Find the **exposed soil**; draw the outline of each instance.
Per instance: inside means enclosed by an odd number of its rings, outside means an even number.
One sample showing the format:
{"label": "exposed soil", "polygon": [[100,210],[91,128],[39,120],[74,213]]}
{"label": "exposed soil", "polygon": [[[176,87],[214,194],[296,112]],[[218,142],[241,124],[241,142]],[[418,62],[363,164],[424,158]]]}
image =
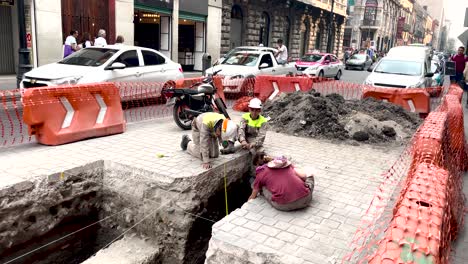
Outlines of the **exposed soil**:
{"label": "exposed soil", "polygon": [[266,103],[264,110],[265,116],[271,117],[269,123],[272,130],[292,135],[335,140],[348,140],[372,143],[403,142],[409,139],[422,121],[417,114],[406,111],[402,107],[371,98],[347,101],[341,96],[337,94],[322,96],[313,90],[306,93],[295,93],[283,94],[272,102]]}

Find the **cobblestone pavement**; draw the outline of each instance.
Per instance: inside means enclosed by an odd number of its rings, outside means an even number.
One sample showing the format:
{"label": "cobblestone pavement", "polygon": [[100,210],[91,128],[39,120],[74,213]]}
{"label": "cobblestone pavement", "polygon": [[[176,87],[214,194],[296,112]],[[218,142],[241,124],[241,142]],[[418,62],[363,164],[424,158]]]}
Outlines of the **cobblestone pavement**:
{"label": "cobblestone pavement", "polygon": [[258,262],[244,262],[246,258],[267,261],[258,263],[314,263],[318,264],[329,263],[340,263],[343,256],[349,252],[349,245],[363,213],[368,207],[378,184],[381,173],[389,169],[404,148],[380,148],[369,146],[352,146],[345,144],[333,144],[328,142],[290,136],[269,132],[266,139],[267,151],[276,155],[283,154],[291,156],[295,164],[314,167],[317,171],[312,203],[306,209],[293,212],[283,212],[275,210],[261,196],[249,202],[214,225],[206,263],[220,263],[229,259],[231,263],[256,263]]}
{"label": "cobblestone pavement", "polygon": [[[6,148],[0,148],[0,189],[9,186],[39,177],[50,175],[83,166],[89,163],[100,160],[112,161],[132,168],[155,172],[162,177],[158,180],[170,182],[176,178],[190,177],[204,172],[200,161],[180,150],[180,142],[182,134],[190,134],[190,131],[183,131],[177,127],[171,118],[159,118],[159,119],[129,124],[126,133],[111,136],[92,139],[59,146],[45,146],[34,143],[25,144]],[[228,155],[216,159],[214,163],[215,167],[236,156]]]}

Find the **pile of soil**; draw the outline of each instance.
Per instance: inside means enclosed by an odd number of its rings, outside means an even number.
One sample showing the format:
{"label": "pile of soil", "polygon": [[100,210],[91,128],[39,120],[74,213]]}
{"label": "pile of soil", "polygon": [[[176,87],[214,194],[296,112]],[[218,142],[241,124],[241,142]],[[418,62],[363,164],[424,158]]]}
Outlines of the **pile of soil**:
{"label": "pile of soil", "polygon": [[371,98],[347,101],[340,95],[336,94],[323,96],[313,90],[306,93],[290,93],[280,95],[276,100],[266,103],[264,110],[264,114],[272,119],[268,122],[274,131],[293,135],[325,139],[350,140],[362,141],[370,143],[378,143],[394,141],[405,141],[411,136],[422,121],[417,114],[406,111],[402,107]]}

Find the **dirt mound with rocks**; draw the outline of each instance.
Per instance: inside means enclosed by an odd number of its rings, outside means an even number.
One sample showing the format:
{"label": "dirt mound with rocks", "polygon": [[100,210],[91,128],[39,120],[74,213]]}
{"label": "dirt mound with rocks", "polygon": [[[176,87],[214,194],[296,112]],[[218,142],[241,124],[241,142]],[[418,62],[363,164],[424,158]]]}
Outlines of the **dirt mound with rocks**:
{"label": "dirt mound with rocks", "polygon": [[275,100],[266,104],[264,108],[264,114],[272,119],[268,122],[273,131],[299,136],[336,140],[352,140],[371,143],[399,142],[406,141],[411,136],[422,121],[417,114],[408,112],[402,107],[371,98],[347,101],[341,96],[337,94],[323,96],[313,90],[306,93],[296,93],[282,94]]}

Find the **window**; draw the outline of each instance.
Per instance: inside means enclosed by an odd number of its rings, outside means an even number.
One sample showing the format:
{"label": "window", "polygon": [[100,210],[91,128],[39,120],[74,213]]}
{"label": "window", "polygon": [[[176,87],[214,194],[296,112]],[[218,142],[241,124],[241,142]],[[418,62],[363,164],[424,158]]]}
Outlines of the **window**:
{"label": "window", "polygon": [[261,60],[259,65],[261,65],[265,63],[267,63],[269,68],[272,67],[273,67],[273,62],[271,58],[271,55],[263,55],[262,59]]}
{"label": "window", "polygon": [[316,54],[308,54],[304,56],[301,59],[301,61],[306,62],[316,62],[321,60],[323,56],[324,55]]}
{"label": "window", "polygon": [[117,62],[125,64],[127,68],[134,67],[138,67],[139,65],[139,60],[137,54],[138,53],[134,50],[130,51],[125,52],[118,57],[114,62]]}
{"label": "window", "polygon": [[260,40],[259,42],[265,46],[269,46],[269,42],[270,26],[270,18],[268,14],[269,13],[263,12],[262,15],[260,22]]}
{"label": "window", "polygon": [[333,62],[337,62],[338,61],[336,57],[335,56],[331,56],[331,61]]}
{"label": "window", "polygon": [[142,50],[142,53],[144,61],[145,66],[160,65],[165,63],[165,59],[163,57],[156,53],[150,51]]}
{"label": "window", "polygon": [[101,48],[91,48],[87,49],[83,49],[79,51],[72,54],[58,63],[63,64],[74,65],[85,66],[89,66],[96,67],[102,65],[108,61],[117,51],[117,50]]}
{"label": "window", "polygon": [[232,55],[226,58],[224,62],[221,63],[224,65],[230,65],[249,66],[255,66],[258,60],[260,54],[246,53],[239,52],[239,53],[232,54]]}
{"label": "window", "polygon": [[380,73],[397,74],[401,75],[418,76],[422,74],[422,70],[425,65],[419,62],[404,61],[388,60],[383,60],[377,67],[374,72]]}

